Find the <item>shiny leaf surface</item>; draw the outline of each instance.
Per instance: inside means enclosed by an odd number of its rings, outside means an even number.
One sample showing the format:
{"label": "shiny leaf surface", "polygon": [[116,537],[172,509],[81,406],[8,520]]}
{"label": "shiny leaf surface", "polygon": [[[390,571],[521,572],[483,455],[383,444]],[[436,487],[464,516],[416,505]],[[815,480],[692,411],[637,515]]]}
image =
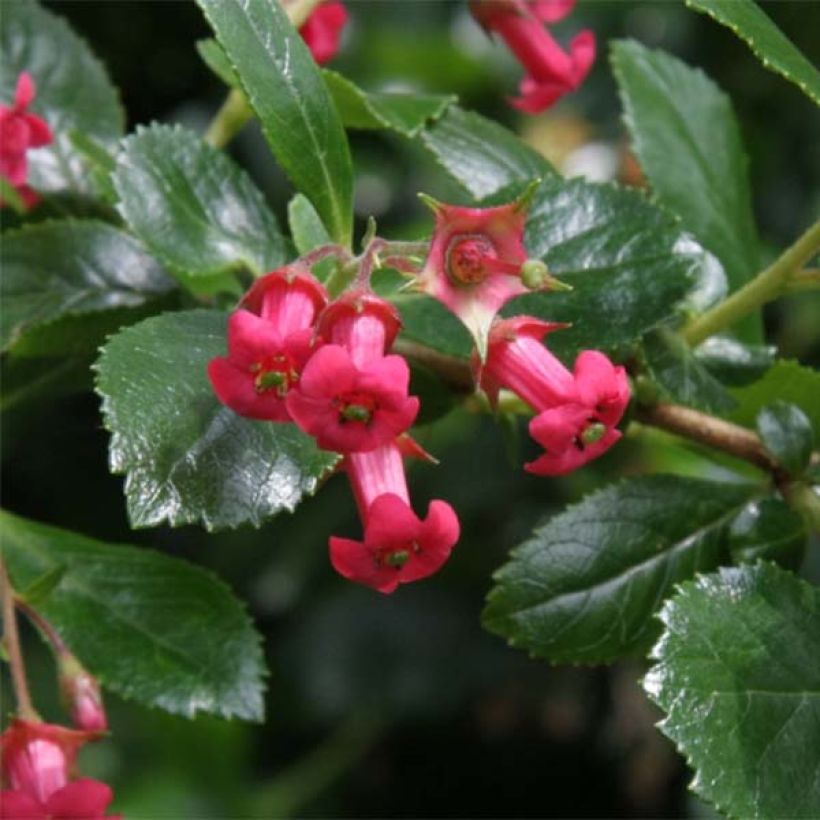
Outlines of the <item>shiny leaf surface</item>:
{"label": "shiny leaf surface", "polygon": [[775,401],[762,409],[757,417],[757,428],[763,442],[769,452],[793,475],[799,475],[808,464],[814,444],[814,433],[811,423],[805,413],[798,406],[782,401]]}

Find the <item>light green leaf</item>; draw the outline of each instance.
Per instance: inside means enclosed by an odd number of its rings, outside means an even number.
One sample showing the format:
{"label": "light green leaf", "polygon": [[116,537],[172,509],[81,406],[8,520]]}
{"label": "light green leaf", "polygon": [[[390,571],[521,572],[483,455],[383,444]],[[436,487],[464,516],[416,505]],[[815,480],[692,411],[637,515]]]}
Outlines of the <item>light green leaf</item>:
{"label": "light green leaf", "polygon": [[179,127],[153,125],[124,140],[114,176],[114,182],[121,201],[120,210],[130,226],[159,259],[187,283],[198,278],[209,279],[245,266],[257,275],[276,268],[285,261],[285,245],[274,216],[250,178],[224,153],[205,143],[194,134]]}
{"label": "light green leaf", "polygon": [[677,583],[693,577],[696,572],[713,569],[728,559],[728,524],[754,493],[750,487],[665,475],[631,478],[587,497],[538,529],[530,540],[513,550],[511,560],[496,573],[483,615],[484,627],[506,638],[511,645],[556,663],[604,663],[644,650],[660,631],[653,615]]}
{"label": "light green leaf", "polygon": [[211,71],[227,85],[233,88],[242,88],[239,79],[234,70],[223,49],[214,38],[205,38],[195,42],[196,49],[202,59]]}
{"label": "light green leaf", "polygon": [[818,765],[820,758],[820,595],[818,589],[769,563],[727,570],[686,583],[661,611],[665,631],[651,654],[657,662],[643,682],[647,693],[667,714],[659,728],[672,739],[695,770],[692,788],[728,816],[764,818],[815,818],[820,816]]}
{"label": "light green leaf", "polygon": [[767,68],[778,73],[801,88],[815,103],[820,104],[820,72],[789,40],[753,0],[686,0],[686,5],[696,11],[706,13],[718,22],[729,27],[737,36],[744,40]]}
{"label": "light green leaf", "polygon": [[338,114],[320,72],[309,51],[277,0],[198,0],[242,85],[250,104],[259,118],[263,132],[277,160],[296,187],[310,199],[335,241],[349,245],[352,231],[352,206],[353,172],[347,139]]}
{"label": "light green leaf", "polygon": [[53,572],[62,571],[58,584],[36,605],[75,653],[104,686],[129,699],[191,718],[202,712],[257,721],[263,720],[263,678],[265,673],[259,635],[254,629],[243,606],[220,579],[200,568],[149,549],[103,543],[69,531],[47,526],[2,512],[3,552],[14,584],[22,589]]}
{"label": "light green leaf", "polygon": [[0,281],[0,339],[4,350],[19,342],[26,333],[59,320],[125,308],[137,309],[168,293],[174,286],[173,281],[130,235],[101,221],[65,221],[40,223],[4,235],[2,246],[3,275]]}
{"label": "light green leaf", "polygon": [[547,160],[509,131],[496,123],[477,114],[451,106],[443,116],[430,127],[420,132],[421,141],[452,179],[477,200],[486,198],[515,183],[525,183],[535,179],[555,180],[559,177]]}
{"label": "light green leaf", "polygon": [[318,247],[332,243],[332,239],[325,228],[309,200],[303,194],[296,194],[288,204],[288,222],[294,244],[300,255],[308,253]]}
{"label": "light green leaf", "polygon": [[285,510],[292,511],[303,496],[314,493],[319,480],[339,460],[337,455],[317,450],[314,441],[292,424],[250,420],[239,416],[216,400],[205,370],[211,358],[225,354],[227,313],[200,310],[166,314],[147,320],[114,336],[105,346],[96,366],[105,426],[111,432],[110,465],[113,472],[126,474],[125,490],[131,522],[134,527],[201,522],[210,530],[247,524],[260,525],[263,520]]}
{"label": "light green leaf", "polygon": [[[619,41],[612,45],[612,61],[624,108],[624,118],[631,135],[635,152],[656,196],[682,219],[683,224],[705,248],[716,255],[725,268],[730,290],[735,290],[759,272],[759,252],[745,155],[737,122],[729,98],[705,75],[666,53],[649,49],[634,41]],[[746,341],[759,341],[762,333],[760,317],[756,316],[739,325]]]}
{"label": "light green leaf", "polygon": [[814,444],[814,433],[811,423],[804,412],[796,405],[777,400],[763,408],[757,416],[757,428],[763,442],[769,452],[793,475],[799,475],[808,464]]}
{"label": "light green leaf", "polygon": [[452,103],[456,102],[456,96],[447,96],[412,93],[366,92],[339,73],[326,69],[322,73],[345,127],[356,129],[391,129],[408,137],[415,137],[425,125],[438,119]]}
{"label": "light green leaf", "polygon": [[73,146],[70,135],[74,128],[106,146],[111,146],[124,132],[124,116],[117,94],[100,62],[95,58],[83,40],[72,31],[62,18],[54,15],[32,0],[15,1],[2,4],[3,23],[0,27],[0,101],[7,104],[11,101],[18,76],[23,71],[29,72],[36,84],[37,93],[31,110],[45,119],[55,137],[53,144],[29,154],[29,182],[37,191],[56,192],[68,189],[85,194],[95,194],[85,157]]}

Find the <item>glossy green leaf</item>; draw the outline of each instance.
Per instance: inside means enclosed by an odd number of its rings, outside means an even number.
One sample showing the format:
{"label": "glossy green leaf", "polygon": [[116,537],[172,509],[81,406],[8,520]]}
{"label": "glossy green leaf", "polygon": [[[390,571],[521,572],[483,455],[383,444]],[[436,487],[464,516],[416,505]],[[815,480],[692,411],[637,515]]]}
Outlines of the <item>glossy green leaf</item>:
{"label": "glossy green leaf", "polygon": [[128,699],[190,717],[202,712],[257,721],[263,719],[263,679],[265,672],[260,640],[244,608],[220,579],[199,567],[146,548],[103,543],[69,531],[47,526],[2,512],[3,550],[14,585],[24,589],[37,579],[62,569],[58,584],[36,604],[83,663],[107,687]]}
{"label": "glossy green leaf", "polygon": [[778,73],[801,88],[815,103],[820,104],[820,72],[792,43],[753,0],[685,0],[688,7],[707,14],[720,23],[726,26],[747,43],[766,68]]}
{"label": "glossy green leaf", "polygon": [[603,663],[644,650],[660,631],[654,615],[675,584],[727,561],[728,524],[753,494],[749,487],[667,475],[632,478],[593,494],[537,529],[532,538],[514,550],[510,561],[496,573],[483,615],[484,627],[506,638],[511,645],[553,662]]}
{"label": "glossy green leaf", "polygon": [[573,323],[571,328],[550,335],[550,347],[570,359],[581,349],[596,348],[611,351],[632,343],[649,330],[675,315],[677,306],[697,281],[697,271],[704,261],[703,249],[680,230],[675,220],[636,191],[577,180],[557,182],[545,182],[537,189],[529,212],[525,238],[529,256],[544,259],[552,273],[573,286],[574,292],[528,294],[512,301],[504,308],[504,314],[529,313],[549,320]]}
{"label": "glossy green leaf", "polygon": [[643,347],[650,375],[661,388],[667,398],[678,403],[714,412],[724,412],[733,408],[737,404],[725,387],[716,379],[696,357],[685,341],[676,333],[664,328],[651,332],[644,342]]}
{"label": "glossy green leaf", "polygon": [[427,124],[436,121],[457,98],[452,96],[411,93],[366,92],[340,73],[325,69],[322,73],[344,124],[348,128],[369,130],[376,129],[390,129],[409,137],[414,137]]}
{"label": "glossy green leaf", "polygon": [[263,132],[278,162],[299,190],[311,200],[334,239],[344,245],[351,241],[353,173],[347,138],[332,99],[320,72],[309,51],[277,0],[198,0],[241,83],[250,104],[259,118]]}
{"label": "glossy green leaf", "polygon": [[199,310],[166,314],[145,321],[116,335],[106,344],[96,366],[105,426],[112,433],[109,462],[113,472],[126,474],[125,489],[131,521],[134,527],[202,522],[208,529],[261,524],[263,520],[284,510],[292,511],[304,495],[314,493],[319,479],[337,462],[337,455],[317,450],[313,440],[293,425],[250,420],[237,415],[216,400],[205,370],[212,357],[225,354],[226,313]]}
{"label": "glossy green leaf", "polygon": [[129,234],[101,222],[64,220],[33,225],[4,235],[2,246],[3,273],[0,282],[0,338],[3,350],[20,341],[26,332],[62,319],[124,308],[137,308],[168,293],[174,286],[173,281]]}
{"label": "glossy green leaf", "polygon": [[658,726],[673,740],[695,770],[692,788],[728,816],[764,818],[815,818],[820,816],[820,791],[817,778],[820,755],[820,591],[775,565],[762,563],[752,567],[725,569],[684,585],[661,611],[665,631],[652,653],[657,662],[643,682],[647,693],[668,715]]}
{"label": "glossy green leaf", "polygon": [[477,200],[486,198],[514,183],[527,182],[535,179],[556,180],[558,175],[546,159],[524,143],[514,134],[498,124],[475,113],[451,106],[439,120],[419,134],[421,141],[452,179]]}
{"label": "glossy green leaf", "polygon": [[731,524],[729,532],[729,546],[734,562],[753,563],[760,559],[772,560],[795,569],[799,566],[805,550],[807,535],[806,526],[801,516],[779,498],[771,497],[753,500],[741,511]]}
{"label": "glossy green leaf", "polygon": [[732,386],[743,386],[760,379],[774,362],[776,354],[776,347],[767,345],[746,345],[728,336],[718,335],[709,338],[695,349],[695,356],[707,369],[723,383]]}
{"label": "glossy green leaf", "polygon": [[778,400],[762,408],[757,417],[757,428],[761,438],[768,451],[793,475],[799,475],[808,464],[814,444],[814,433],[811,423],[805,413],[797,405]]}
{"label": "glossy green leaf", "polygon": [[111,205],[115,205],[119,199],[113,183],[112,174],[116,167],[116,161],[106,148],[85,133],[74,128],[69,135],[72,145],[84,158],[88,166],[90,179],[96,191],[97,195]]}
{"label": "glossy green leaf", "polygon": [[285,262],[285,245],[274,216],[267,206],[261,193],[246,174],[224,153],[203,142],[198,136],[179,127],[153,125],[126,139],[118,159],[114,182],[121,201],[120,210],[130,226],[152,251],[173,271],[190,278],[213,277],[244,267],[259,275],[273,269]]}
{"label": "glossy green leaf", "polygon": [[820,372],[791,360],[778,360],[766,373],[763,378],[745,387],[733,389],[732,393],[738,402],[737,408],[728,415],[730,419],[745,426],[754,427],[758,413],[775,398],[798,406],[808,418],[815,430],[820,430]]}
{"label": "glossy green leaf", "polygon": [[45,119],[55,136],[53,144],[29,155],[29,183],[37,190],[47,192],[70,190],[86,194],[95,192],[89,176],[89,168],[82,153],[72,144],[70,134],[74,128],[109,147],[123,134],[124,118],[117,94],[100,62],[95,58],[83,40],[72,31],[62,18],[54,15],[32,0],[17,0],[1,4],[3,20],[0,29],[0,101],[7,104],[12,99],[17,79],[21,71],[28,71],[35,81],[37,93],[31,110]]}
{"label": "glossy green leaf", "polygon": [[447,354],[464,358],[469,357],[473,344],[471,337],[463,324],[437,300],[425,295],[409,294],[399,294],[390,300],[398,307],[402,320],[402,336]]}
{"label": "glossy green leaf", "polygon": [[[705,75],[666,53],[649,49],[634,41],[619,41],[612,45],[612,62],[622,97],[625,121],[632,137],[634,150],[656,196],[677,215],[703,246],[717,256],[726,271],[730,290],[735,290],[756,274],[759,266],[759,252],[745,155],[739,129],[729,98]],[[762,333],[760,316],[748,318],[739,326],[747,341],[758,341]]]}

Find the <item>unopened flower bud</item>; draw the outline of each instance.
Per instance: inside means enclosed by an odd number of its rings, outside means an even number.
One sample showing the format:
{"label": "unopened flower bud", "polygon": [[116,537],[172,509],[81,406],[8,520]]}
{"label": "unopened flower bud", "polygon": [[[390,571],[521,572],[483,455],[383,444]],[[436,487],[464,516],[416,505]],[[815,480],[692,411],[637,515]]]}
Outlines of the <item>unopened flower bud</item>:
{"label": "unopened flower bud", "polygon": [[567,291],[574,290],[571,286],[553,277],[549,272],[547,265],[539,259],[529,259],[521,266],[521,277],[522,281],[526,287],[532,290]]}
{"label": "unopened flower bud", "polygon": [[60,688],[66,709],[70,712],[72,721],[77,728],[89,732],[104,732],[108,730],[107,718],[99,685],[95,678],[87,671],[73,655],[66,652],[61,654],[59,661]]}

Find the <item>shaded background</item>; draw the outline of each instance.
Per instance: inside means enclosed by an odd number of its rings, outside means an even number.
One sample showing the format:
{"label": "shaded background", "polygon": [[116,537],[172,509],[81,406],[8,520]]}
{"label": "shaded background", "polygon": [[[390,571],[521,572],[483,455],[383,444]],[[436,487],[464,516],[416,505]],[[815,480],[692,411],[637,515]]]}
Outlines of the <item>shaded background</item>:
{"label": "shaded background", "polygon": [[[386,597],[336,577],[325,555],[328,534],[356,535],[359,524],[344,478],[333,478],[318,496],[262,528],[210,535],[194,527],[129,531],[120,479],[107,473],[107,438],[91,391],[11,409],[2,419],[3,502],[11,511],[102,539],[150,545],[215,569],[249,605],[264,640],[271,674],[264,727],[207,719],[190,722],[108,697],[113,738],[84,751],[83,770],[114,785],[117,809],[130,817],[406,817],[703,816],[709,813],[685,791],[689,773],[653,725],[659,716],[636,685],[646,668],[638,661],[600,669],[552,668],[512,650],[480,628],[479,617],[492,572],[540,520],[619,475],[660,469],[712,476],[718,468],[662,434],[636,433],[595,465],[562,480],[526,476],[518,466],[533,453],[526,435],[506,435],[490,421],[456,409],[420,430],[420,442],[443,460],[441,467],[412,466],[410,479],[417,510],[434,497],[448,498],[464,523],[461,543],[440,575]],[[820,206],[817,110],[798,89],[765,69],[729,31],[675,3],[589,2],[556,29],[564,41],[582,26],[596,30],[600,58],[584,88],[541,117],[523,119],[503,101],[514,92],[521,71],[503,50],[486,39],[460,2],[348,2],[351,20],[341,55],[331,65],[369,89],[404,88],[459,94],[462,104],[508,124],[568,172],[639,180],[627,154],[618,98],[606,57],[608,39],[631,36],[699,65],[731,95],[742,124],[764,252],[770,257],[799,234]],[[193,2],[48,2],[88,40],[121,90],[131,127],[159,119],[203,130],[225,93],[198,58],[193,41],[211,34]],[[387,134],[356,134],[357,216],[376,215],[383,236],[412,235],[431,226],[415,195],[421,189],[445,200],[455,192],[413,145]],[[784,355],[817,365],[817,298],[784,299],[766,312],[767,330]],[[282,219],[291,191],[254,126],[247,128],[230,150],[251,173]],[[781,2],[764,6],[785,32],[811,57],[818,4]],[[59,719],[50,659],[29,630],[36,696],[46,717]]]}

